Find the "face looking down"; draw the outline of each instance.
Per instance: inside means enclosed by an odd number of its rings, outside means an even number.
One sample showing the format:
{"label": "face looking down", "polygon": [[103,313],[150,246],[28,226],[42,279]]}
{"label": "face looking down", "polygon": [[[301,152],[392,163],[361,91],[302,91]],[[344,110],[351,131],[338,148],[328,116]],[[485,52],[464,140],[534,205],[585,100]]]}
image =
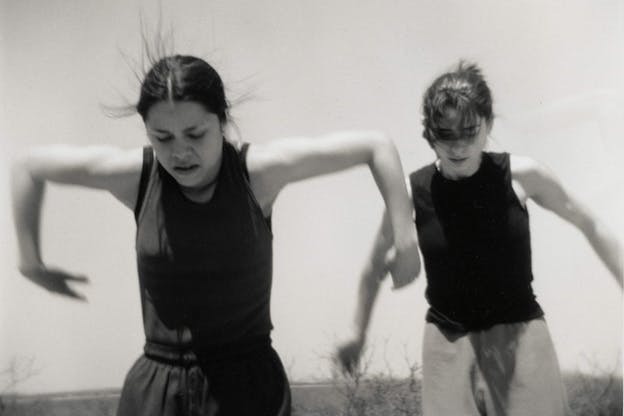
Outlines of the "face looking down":
{"label": "face looking down", "polygon": [[479,117],[473,122],[464,122],[456,110],[448,110],[445,117],[440,121],[436,133],[436,139],[432,142],[432,146],[439,160],[439,168],[444,175],[452,180],[470,176],[476,172],[480,166],[482,153],[484,149],[491,126],[484,118]]}
{"label": "face looking down", "polygon": [[190,101],[159,101],[152,106],[147,113],[145,124],[148,138],[154,150],[156,157],[165,170],[177,181],[184,193],[190,196],[195,194],[200,195],[211,188],[217,178],[221,163],[223,139],[222,125],[217,115],[206,110],[202,104]]}

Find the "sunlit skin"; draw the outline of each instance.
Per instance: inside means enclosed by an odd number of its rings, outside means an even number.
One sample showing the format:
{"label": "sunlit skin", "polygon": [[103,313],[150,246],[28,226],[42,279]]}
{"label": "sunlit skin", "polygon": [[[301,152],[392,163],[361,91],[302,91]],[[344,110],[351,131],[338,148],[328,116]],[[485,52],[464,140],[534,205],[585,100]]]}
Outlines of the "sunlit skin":
{"label": "sunlit skin", "polygon": [[208,111],[201,103],[184,101],[178,102],[161,101],[153,105],[148,112],[145,122],[148,138],[155,152],[156,157],[165,170],[176,180],[184,194],[190,199],[197,202],[203,202],[209,200],[213,194],[221,163],[223,140],[222,125],[217,115]]}
{"label": "sunlit skin", "polygon": [[482,153],[486,146],[487,138],[491,128],[491,123],[489,123],[483,118],[479,117],[476,125],[462,125],[462,121],[456,110],[447,110],[445,118],[439,122],[439,128],[440,131],[458,139],[448,140],[436,140],[431,144],[438,158],[436,165],[445,177],[451,179],[459,179],[471,176],[479,169],[482,157]]}

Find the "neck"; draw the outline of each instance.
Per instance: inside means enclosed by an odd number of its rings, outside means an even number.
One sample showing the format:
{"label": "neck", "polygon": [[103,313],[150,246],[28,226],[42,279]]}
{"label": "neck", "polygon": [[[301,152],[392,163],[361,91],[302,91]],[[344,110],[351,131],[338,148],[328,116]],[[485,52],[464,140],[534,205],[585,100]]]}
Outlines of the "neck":
{"label": "neck", "polygon": [[218,176],[217,176],[206,184],[196,187],[185,187],[181,186],[181,190],[184,195],[190,200],[194,202],[201,203],[207,202],[211,199],[214,194],[218,180]]}
{"label": "neck", "polygon": [[440,159],[436,160],[435,164],[439,172],[446,178],[452,180],[457,180],[470,177],[474,175],[479,169],[481,165],[482,161],[482,152],[478,159],[474,162],[458,168],[454,166],[450,163],[446,164]]}

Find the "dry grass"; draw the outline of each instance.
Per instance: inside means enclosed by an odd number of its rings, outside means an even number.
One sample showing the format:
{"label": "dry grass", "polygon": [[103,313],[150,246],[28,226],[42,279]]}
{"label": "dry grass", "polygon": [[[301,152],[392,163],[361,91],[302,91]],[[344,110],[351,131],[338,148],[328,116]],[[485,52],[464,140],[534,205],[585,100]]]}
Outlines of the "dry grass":
{"label": "dry grass", "polygon": [[[294,416],[417,416],[421,415],[420,379],[415,377],[399,379],[376,375],[358,380],[342,378],[333,381],[335,399],[329,399],[327,394],[313,401],[301,399],[294,401]],[[578,373],[565,375],[564,382],[568,395],[570,410],[567,416],[622,416],[622,378],[613,376],[594,376]]]}
{"label": "dry grass", "polygon": [[[415,361],[405,360],[409,373],[406,377],[396,378],[390,371],[373,374],[369,371],[372,353],[367,353],[353,376],[346,376],[335,369],[330,383],[332,394],[326,393],[311,401],[306,397],[294,397],[294,416],[422,416],[421,403],[421,378],[420,367]],[[605,370],[593,365],[594,376],[578,372],[564,375],[564,384],[568,395],[569,409],[567,416],[623,416],[623,380],[616,370]]]}
{"label": "dry grass", "polygon": [[[364,363],[354,375],[348,377],[336,371],[329,381],[315,385],[293,386],[293,416],[421,416],[421,400],[420,367],[414,362],[405,362],[410,370],[406,377],[394,377],[391,372],[371,374],[368,368],[369,360],[363,360]],[[25,363],[13,363],[10,369],[0,373],[5,387],[0,395],[0,416],[82,416],[86,415],[101,416],[115,416],[118,397],[118,392],[96,392],[61,395],[20,396],[12,393],[18,384],[34,374],[32,370],[32,360]],[[578,373],[567,374],[564,378],[571,410],[568,416],[622,416],[622,377],[602,371],[601,375],[594,376]]]}
{"label": "dry grass", "polygon": [[605,374],[597,376],[591,376],[580,373],[568,374],[564,377],[569,403],[571,410],[570,416],[614,416],[623,414],[623,387],[622,378],[609,374]]}

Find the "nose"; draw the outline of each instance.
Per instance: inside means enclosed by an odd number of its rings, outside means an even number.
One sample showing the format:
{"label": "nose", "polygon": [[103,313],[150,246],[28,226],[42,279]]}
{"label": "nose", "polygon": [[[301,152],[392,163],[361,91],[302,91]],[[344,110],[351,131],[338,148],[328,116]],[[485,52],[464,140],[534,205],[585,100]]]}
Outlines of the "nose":
{"label": "nose", "polygon": [[449,145],[449,153],[450,153],[454,156],[461,156],[465,151],[468,146],[468,141],[467,141],[463,139],[459,139],[459,140],[452,141]]}
{"label": "nose", "polygon": [[171,155],[172,159],[176,162],[185,162],[189,160],[192,155],[192,149],[188,145],[184,143],[179,142],[173,147]]}

